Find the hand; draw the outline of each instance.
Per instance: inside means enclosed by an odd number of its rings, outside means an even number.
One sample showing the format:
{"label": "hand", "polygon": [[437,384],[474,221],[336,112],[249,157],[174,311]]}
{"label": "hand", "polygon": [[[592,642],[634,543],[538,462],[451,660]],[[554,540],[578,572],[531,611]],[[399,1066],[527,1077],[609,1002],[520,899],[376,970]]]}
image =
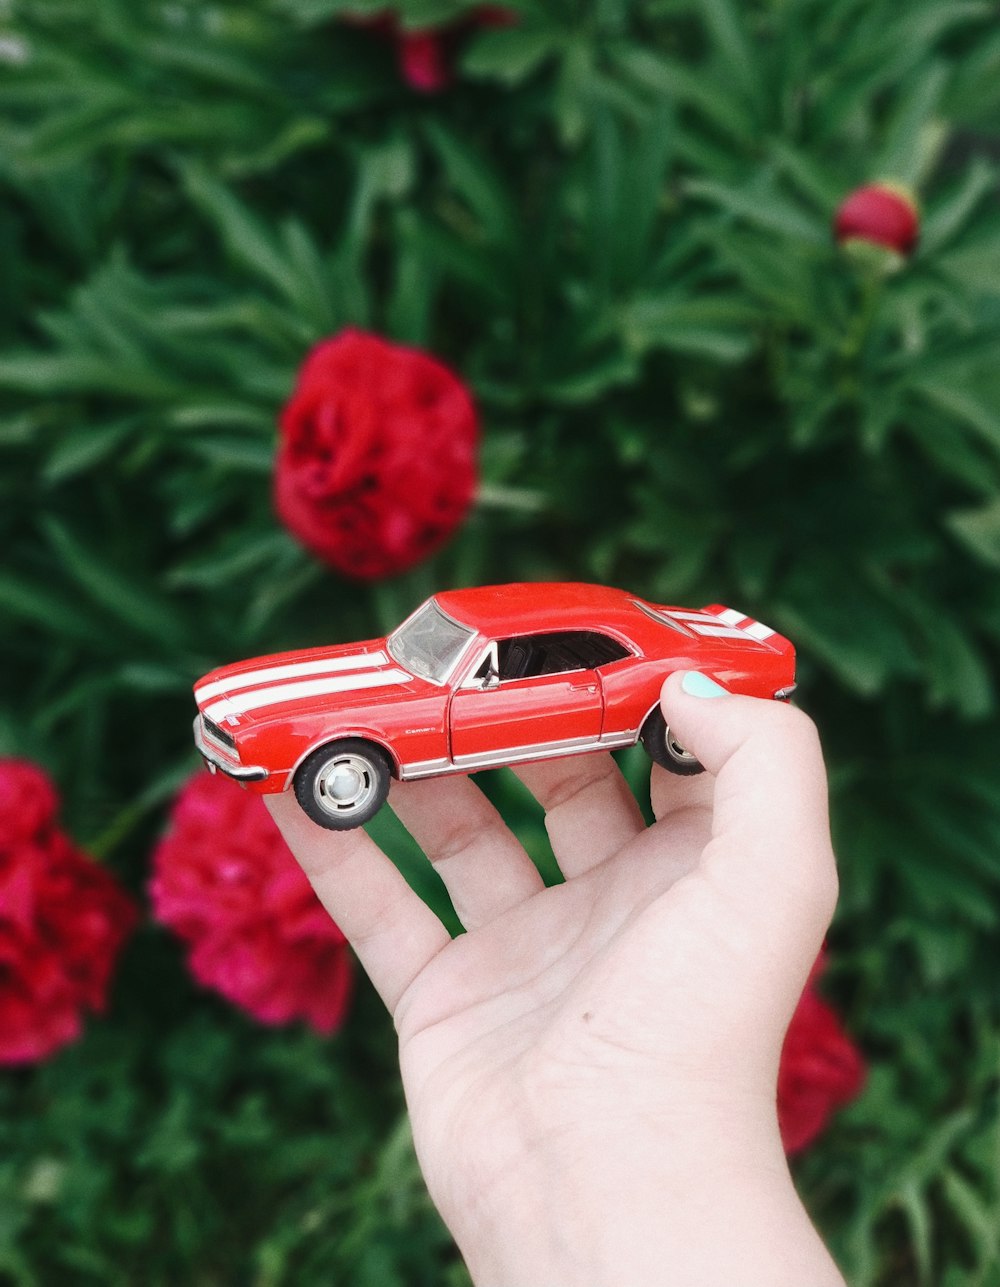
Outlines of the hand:
{"label": "hand", "polygon": [[344,931],[394,1017],[416,1148],[428,1187],[480,1287],[639,1287],[669,1284],[810,1287],[843,1284],[793,1190],[778,1135],[774,1090],[783,1035],[824,936],[836,899],[836,877],[827,824],[825,774],[815,729],[803,713],[775,703],[730,695],[699,675],[668,679],[662,699],[667,725],[709,770],[696,778],[677,778],[654,766],[650,785],[655,824],[648,827],[610,755],[588,755],[525,765],[517,773],[546,810],[546,826],[566,884],[546,889],[527,854],[480,791],[466,777],[393,785],[389,802],[441,874],[467,933],[453,940],[364,831],[330,833],[310,823],[289,794],[268,798],[272,813],[327,909]]}

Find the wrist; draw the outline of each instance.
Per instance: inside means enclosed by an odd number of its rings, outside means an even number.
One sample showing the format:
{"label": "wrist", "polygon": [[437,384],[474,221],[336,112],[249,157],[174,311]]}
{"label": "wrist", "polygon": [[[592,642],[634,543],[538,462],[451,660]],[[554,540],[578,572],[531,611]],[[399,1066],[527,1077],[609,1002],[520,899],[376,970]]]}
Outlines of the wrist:
{"label": "wrist", "polygon": [[843,1282],[794,1190],[775,1122],[719,1122],[710,1133],[652,1120],[645,1131],[596,1129],[586,1141],[580,1134],[546,1137],[510,1176],[499,1174],[457,1239],[477,1287],[651,1287],[663,1287],[668,1268],[671,1287],[706,1287],[738,1282],[745,1287],[843,1287]]}

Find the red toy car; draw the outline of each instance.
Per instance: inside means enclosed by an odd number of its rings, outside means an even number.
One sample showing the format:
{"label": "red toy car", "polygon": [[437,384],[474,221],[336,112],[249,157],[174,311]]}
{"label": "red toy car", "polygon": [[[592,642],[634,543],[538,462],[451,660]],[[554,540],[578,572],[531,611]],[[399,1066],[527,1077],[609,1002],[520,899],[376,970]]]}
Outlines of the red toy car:
{"label": "red toy car", "polygon": [[261,657],[214,670],[196,684],[195,743],[212,771],[220,770],[262,795],[292,787],[301,806],[316,823],[331,829],[349,829],[368,821],[385,801],[391,777],[407,780],[629,745],[640,739],[654,761],[679,774],[700,772],[699,762],[670,736],[657,703],[661,685],[673,670],[706,671],[732,692],[784,700],[794,689],[794,648],[788,640],[736,610],[713,605],[698,611],[654,605],[621,590],[581,584],[523,584],[445,591],[427,600],[386,639]]}

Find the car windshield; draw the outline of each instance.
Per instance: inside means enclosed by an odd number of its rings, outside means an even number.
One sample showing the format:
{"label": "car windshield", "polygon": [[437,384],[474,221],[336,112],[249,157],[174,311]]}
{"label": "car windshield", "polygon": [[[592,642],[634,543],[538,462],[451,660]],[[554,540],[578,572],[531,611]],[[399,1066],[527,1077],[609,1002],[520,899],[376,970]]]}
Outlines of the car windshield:
{"label": "car windshield", "polygon": [[414,674],[439,684],[445,681],[458,661],[467,644],[475,636],[475,631],[454,621],[443,613],[434,599],[430,599],[408,618],[386,641],[392,658]]}

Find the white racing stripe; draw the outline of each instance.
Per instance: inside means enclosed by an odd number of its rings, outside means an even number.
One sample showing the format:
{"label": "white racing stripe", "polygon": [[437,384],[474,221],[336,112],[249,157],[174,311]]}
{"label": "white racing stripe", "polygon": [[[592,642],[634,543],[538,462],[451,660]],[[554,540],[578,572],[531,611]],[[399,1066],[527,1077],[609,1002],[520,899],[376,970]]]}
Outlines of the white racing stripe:
{"label": "white racing stripe", "polygon": [[735,609],[725,609],[716,614],[699,611],[687,611],[673,612],[669,615],[681,621],[696,633],[703,636],[751,639],[759,643],[766,640],[776,633],[773,629]]}
{"label": "white racing stripe", "polygon": [[704,636],[737,638],[746,640],[749,633],[743,630],[724,625],[698,624],[691,622],[691,628],[698,634]]}
{"label": "white racing stripe", "polygon": [[368,654],[359,654],[308,662],[288,663],[252,670],[214,681],[195,690],[196,701],[201,704],[223,693],[250,687],[277,680],[292,679],[309,675],[331,674],[340,671],[363,669],[385,665],[388,659],[383,650]]}
{"label": "white racing stripe", "polygon": [[358,674],[281,684],[224,698],[205,708],[204,714],[215,722],[230,715],[236,716],[257,709],[312,697],[392,685],[407,682],[412,677],[400,668],[390,668]]}

